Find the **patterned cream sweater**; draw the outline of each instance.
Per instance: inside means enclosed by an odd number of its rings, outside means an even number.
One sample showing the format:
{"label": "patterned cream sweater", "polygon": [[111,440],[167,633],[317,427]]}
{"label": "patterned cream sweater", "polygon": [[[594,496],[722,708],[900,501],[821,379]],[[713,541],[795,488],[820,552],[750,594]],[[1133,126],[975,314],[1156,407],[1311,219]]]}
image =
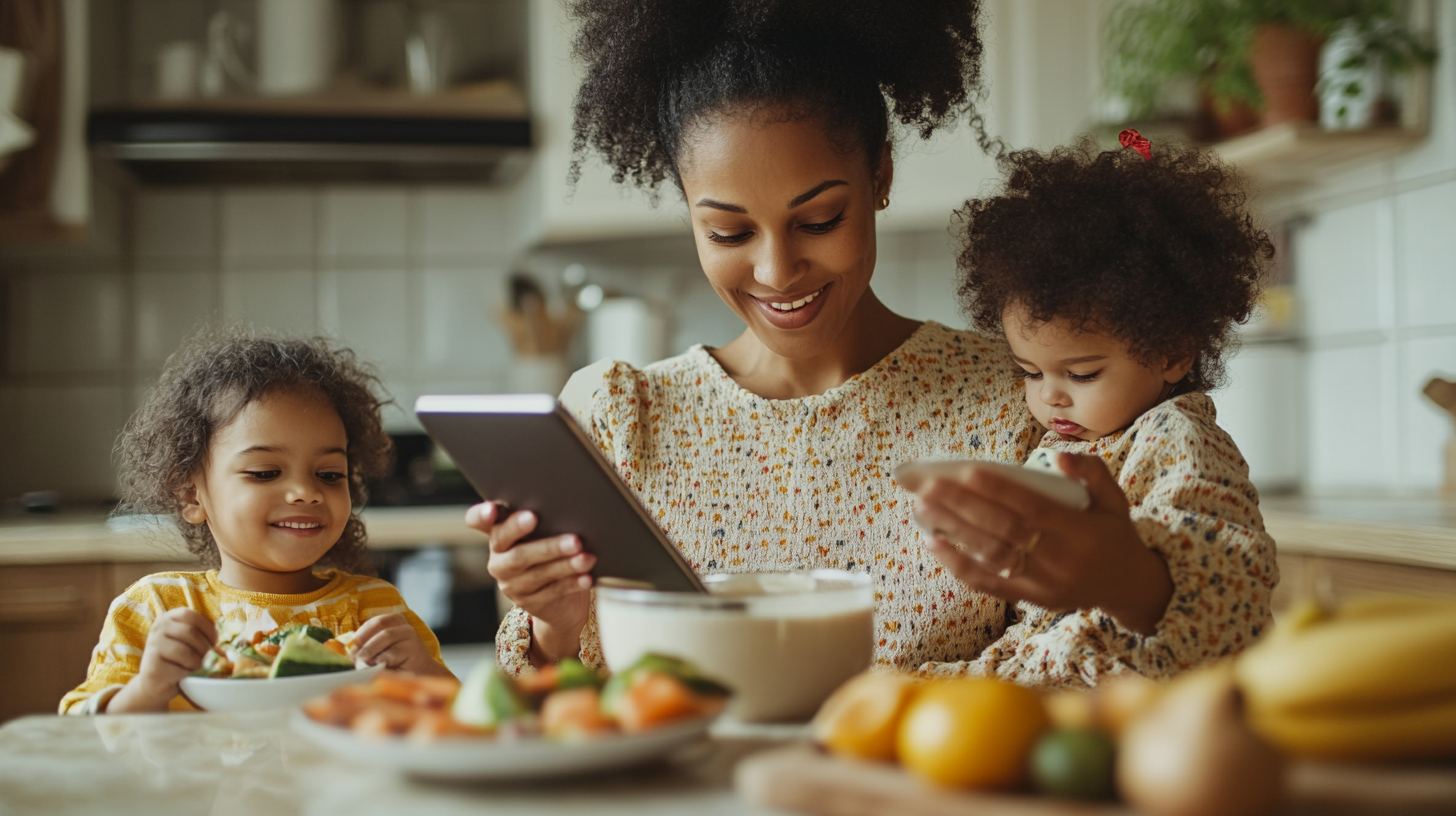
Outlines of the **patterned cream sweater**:
{"label": "patterned cream sweater", "polygon": [[[1081,651],[1112,648],[1116,659],[1152,675],[1163,672],[1135,633],[1057,632],[1055,644],[1067,658],[1035,665],[1008,659],[1044,627],[1061,625],[1031,606],[1010,608],[1004,601],[971,591],[947,573],[921,543],[920,532],[911,519],[913,496],[893,483],[889,472],[901,462],[922,457],[964,457],[1021,463],[1043,433],[1026,408],[1021,376],[1002,342],[928,322],[876,366],[823,394],[792,400],[768,400],[739,387],[703,346],[639,370],[621,363],[588,367],[574,377],[568,393],[586,376],[589,396],[580,407],[563,395],[610,461],[699,573],[834,568],[868,572],[876,587],[876,663],[881,667],[944,673],[994,673],[1032,685],[1062,685],[1083,683]],[[497,660],[512,674],[525,670],[531,641],[530,616],[516,608],[503,621],[497,639]],[[602,665],[594,617],[583,630],[581,658],[590,665]],[[1176,662],[1191,665],[1213,655],[1205,649]],[[1246,642],[1256,629],[1244,627]]]}

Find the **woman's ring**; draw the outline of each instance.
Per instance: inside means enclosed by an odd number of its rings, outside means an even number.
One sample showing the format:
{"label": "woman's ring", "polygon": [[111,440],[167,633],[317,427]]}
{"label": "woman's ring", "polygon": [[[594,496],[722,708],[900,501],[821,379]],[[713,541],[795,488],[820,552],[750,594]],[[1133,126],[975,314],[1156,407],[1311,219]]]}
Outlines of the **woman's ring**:
{"label": "woman's ring", "polygon": [[1028,555],[1039,543],[1042,533],[1041,529],[1035,529],[1032,534],[1030,541],[1023,547],[1016,548],[1016,561],[1013,565],[998,572],[998,576],[1005,580],[1017,575],[1024,571]]}

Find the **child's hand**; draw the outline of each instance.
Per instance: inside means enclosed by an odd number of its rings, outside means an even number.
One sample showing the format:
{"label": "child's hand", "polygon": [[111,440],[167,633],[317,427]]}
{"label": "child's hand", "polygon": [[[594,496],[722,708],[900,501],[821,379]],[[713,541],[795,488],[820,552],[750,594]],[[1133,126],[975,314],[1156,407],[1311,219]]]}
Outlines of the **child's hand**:
{"label": "child's hand", "polygon": [[195,610],[183,607],[170,610],[158,617],[152,624],[144,647],[139,673],[106,705],[106,712],[114,713],[165,711],[173,698],[178,695],[181,679],[201,667],[206,654],[212,649],[217,637],[214,624]]}
{"label": "child's hand", "polygon": [[402,614],[391,613],[369,619],[359,628],[353,641],[355,659],[369,665],[381,664],[390,669],[425,675],[450,675],[448,671],[433,659],[420,636]]}

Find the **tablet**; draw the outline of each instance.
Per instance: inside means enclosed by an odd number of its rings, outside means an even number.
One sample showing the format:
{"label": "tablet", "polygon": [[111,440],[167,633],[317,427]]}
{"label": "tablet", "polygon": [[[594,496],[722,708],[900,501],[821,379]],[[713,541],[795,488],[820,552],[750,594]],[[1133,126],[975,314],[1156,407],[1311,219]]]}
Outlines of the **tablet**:
{"label": "tablet", "polygon": [[482,497],[534,512],[539,520],[533,538],[571,533],[579,536],[585,549],[598,558],[592,577],[603,585],[630,586],[667,591],[706,592],[700,580],[595,445],[556,398],[543,394],[511,394],[507,395],[429,395],[418,397],[414,411],[430,436],[447,453]]}

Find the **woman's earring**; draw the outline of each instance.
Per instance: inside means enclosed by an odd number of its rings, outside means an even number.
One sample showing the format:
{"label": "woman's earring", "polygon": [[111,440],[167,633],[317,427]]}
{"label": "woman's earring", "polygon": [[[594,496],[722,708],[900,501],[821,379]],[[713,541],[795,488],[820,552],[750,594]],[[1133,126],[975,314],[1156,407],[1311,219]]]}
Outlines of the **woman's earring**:
{"label": "woman's earring", "polygon": [[890,202],[888,197],[886,196],[881,198],[880,202],[880,208],[884,209],[888,207]]}

